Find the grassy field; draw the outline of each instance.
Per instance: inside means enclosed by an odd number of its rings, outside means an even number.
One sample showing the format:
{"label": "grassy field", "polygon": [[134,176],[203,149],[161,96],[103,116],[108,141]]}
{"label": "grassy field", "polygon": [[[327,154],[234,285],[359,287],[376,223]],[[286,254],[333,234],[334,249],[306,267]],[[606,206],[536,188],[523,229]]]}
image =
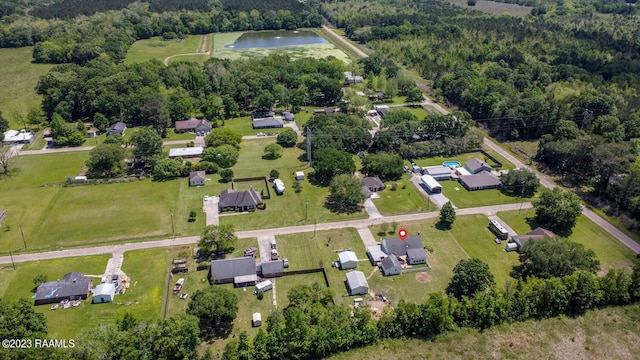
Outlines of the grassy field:
{"label": "grassy field", "polygon": [[424,119],[429,113],[424,109],[421,107],[417,107],[413,106],[409,107],[410,106],[404,106],[406,107],[392,108],[393,110],[391,111],[403,110],[407,111],[413,114],[420,120]]}
{"label": "grassy field", "polygon": [[[460,162],[462,166],[468,161],[474,158],[485,161],[488,165],[493,166],[497,164],[479,152],[472,152],[470,153],[465,153],[452,156],[439,156],[424,158],[412,159],[417,165],[422,167],[427,166],[431,166],[442,165],[443,162],[448,161],[456,161]],[[516,167],[498,154],[489,149],[483,149],[489,154],[502,163],[502,167],[498,169],[513,169]]]}
{"label": "grassy field", "polygon": [[[290,262],[289,271],[324,267],[328,276],[330,287],[334,291],[336,303],[350,303],[344,284],[346,270],[342,271],[331,267],[331,263],[338,260],[338,251],[348,249],[354,251],[359,259],[358,270],[368,273],[372,268],[367,258],[364,246],[355,228],[346,228],[338,230],[320,231],[315,234],[309,233],[282,235],[276,237],[279,250],[282,257],[288,257]],[[324,285],[322,273],[309,275],[316,280],[319,284]],[[289,283],[289,276],[278,280],[278,284]],[[278,300],[282,297],[286,298],[286,291],[282,292],[278,288]],[[285,285],[283,289],[294,287]]]}
{"label": "grassy field", "polygon": [[458,181],[452,180],[438,182],[442,185],[442,192],[456,207],[461,208],[495,205],[503,204],[527,202],[531,200],[531,198],[526,198],[514,197],[503,194],[500,190],[496,189],[469,191],[461,185]]}
{"label": "grassy field", "polygon": [[533,7],[516,5],[518,4],[513,4],[483,0],[477,1],[475,6],[469,6],[466,0],[448,0],[449,3],[468,9],[479,11],[481,12],[499,15],[509,15],[517,17],[523,17],[530,14]]}
{"label": "grassy field", "polygon": [[13,49],[0,49],[0,62],[2,65],[2,71],[0,74],[0,110],[5,118],[9,120],[12,129],[16,129],[24,127],[16,115],[26,116],[28,108],[40,106],[41,97],[35,93],[35,88],[40,77],[48,72],[53,65],[45,64],[32,64],[32,55],[33,47],[24,47]]}
{"label": "grassy field", "polygon": [[[631,267],[633,262],[636,257],[633,251],[628,248],[608,233],[587,218],[582,215],[578,218],[577,223],[568,239],[572,241],[584,244],[585,247],[591,249],[595,252],[603,270],[611,268],[627,268]],[[520,212],[516,211],[501,212],[497,215],[518,233],[523,234],[538,226],[534,222],[535,212],[532,208]]]}
{"label": "grassy field", "polygon": [[199,232],[205,221],[202,214],[195,223],[187,223],[189,211],[202,209],[202,196],[207,193],[209,187],[189,188],[185,179],[162,182],[147,180],[105,185],[66,187],[43,185],[55,182],[64,182],[66,177],[76,175],[88,157],[88,152],[72,152],[66,153],[25,156],[15,159],[15,168],[11,176],[0,179],[0,207],[8,212],[0,234],[0,252],[24,248],[19,226],[23,229],[29,250],[46,249],[109,242],[127,241],[138,238],[166,237],[171,235],[171,211],[175,217],[176,235],[189,235]]}
{"label": "grassy field", "polygon": [[261,129],[255,130],[252,126],[251,116],[242,117],[225,120],[221,125],[225,127],[233,130],[244,136],[249,135],[255,135],[260,132],[266,133],[271,132],[283,129]]}
{"label": "grassy field", "polygon": [[331,357],[332,360],[392,358],[402,353],[403,357],[410,359],[567,359],[637,359],[637,351],[640,340],[640,304],[624,307],[610,308],[588,312],[583,316],[574,318],[564,317],[543,320],[501,325],[481,332],[469,329],[463,329],[447,333],[432,340],[385,340],[373,346],[357,349]]}
{"label": "grassy field", "polygon": [[133,43],[125,59],[125,63],[135,63],[148,61],[153,59],[164,62],[167,57],[174,55],[196,53],[200,45],[202,35],[188,35],[185,39],[179,40],[164,40],[160,37],[154,37],[150,39],[140,40]]}
{"label": "grassy field", "polygon": [[233,32],[229,33],[214,33],[214,45],[213,56],[217,58],[228,59],[232,60],[265,57],[271,54],[278,53],[285,53],[294,58],[310,57],[317,58],[324,58],[331,56],[342,60],[346,63],[350,62],[349,56],[332,43],[277,47],[263,48],[235,49],[224,47],[231,44],[244,33],[242,32]]}
{"label": "grassy field", "polygon": [[372,199],[378,210],[384,215],[392,215],[428,211],[437,207],[430,204],[429,200],[420,192],[416,188],[410,181],[410,175],[404,174],[401,180],[395,181],[397,188],[395,191],[391,190],[391,184],[394,182],[387,182],[385,191],[378,192],[379,198]]}

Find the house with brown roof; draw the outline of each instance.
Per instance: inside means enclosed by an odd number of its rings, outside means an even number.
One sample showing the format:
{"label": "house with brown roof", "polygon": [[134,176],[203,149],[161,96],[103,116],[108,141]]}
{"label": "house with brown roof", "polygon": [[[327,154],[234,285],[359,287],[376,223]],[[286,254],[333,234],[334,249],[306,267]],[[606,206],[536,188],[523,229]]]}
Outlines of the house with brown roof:
{"label": "house with brown roof", "polygon": [[263,203],[261,194],[255,190],[236,191],[232,189],[228,189],[221,192],[219,198],[219,212],[228,211],[253,211],[260,205]]}
{"label": "house with brown roof", "polygon": [[490,172],[492,168],[487,163],[476,158],[473,158],[465,163],[465,167],[469,173],[473,174],[477,174],[484,171],[489,172]]}
{"label": "house with brown roof", "polygon": [[517,245],[517,249],[520,249],[525,243],[529,241],[534,240],[545,238],[554,238],[556,234],[549,230],[545,229],[541,227],[538,227],[523,235],[519,235],[513,236],[511,241]]}
{"label": "house with brown roof", "polygon": [[190,132],[191,131],[198,133],[207,133],[211,132],[212,126],[208,121],[204,119],[190,118],[191,119],[180,121],[176,121],[175,126],[175,132],[178,133]]}
{"label": "house with brown roof", "polygon": [[364,185],[369,191],[373,193],[374,192],[382,191],[386,188],[384,184],[379,177],[366,177],[361,180]]}

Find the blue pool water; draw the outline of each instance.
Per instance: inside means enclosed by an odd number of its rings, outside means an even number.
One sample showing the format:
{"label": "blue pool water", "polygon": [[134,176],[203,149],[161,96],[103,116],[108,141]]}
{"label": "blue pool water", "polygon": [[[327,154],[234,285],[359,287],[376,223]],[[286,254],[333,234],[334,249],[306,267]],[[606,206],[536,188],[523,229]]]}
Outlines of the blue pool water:
{"label": "blue pool water", "polygon": [[452,167],[459,167],[461,166],[460,162],[456,161],[445,161],[444,163],[443,161],[443,166]]}

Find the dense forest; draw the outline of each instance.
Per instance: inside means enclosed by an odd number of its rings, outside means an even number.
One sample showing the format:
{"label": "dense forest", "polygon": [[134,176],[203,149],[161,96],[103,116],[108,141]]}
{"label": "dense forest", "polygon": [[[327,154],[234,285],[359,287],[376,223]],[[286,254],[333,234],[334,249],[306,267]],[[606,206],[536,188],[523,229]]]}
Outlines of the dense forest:
{"label": "dense forest", "polygon": [[[616,216],[624,209],[621,220],[633,229],[640,225],[637,220],[640,215],[640,189],[635,185],[638,174],[633,164],[640,151],[637,140],[640,136],[640,59],[640,15],[583,16],[577,13],[559,17],[529,17],[521,18],[489,15],[456,7],[444,2],[430,1],[397,0],[391,3],[354,1],[339,3],[321,3],[321,12],[332,21],[344,26],[348,36],[376,50],[379,57],[385,57],[418,72],[431,82],[434,97],[468,112],[477,125],[487,129],[492,136],[508,141],[541,140],[537,160],[542,169],[559,176],[588,200]],[[379,9],[384,22],[375,16]],[[569,123],[573,124],[571,131],[565,132]]]}

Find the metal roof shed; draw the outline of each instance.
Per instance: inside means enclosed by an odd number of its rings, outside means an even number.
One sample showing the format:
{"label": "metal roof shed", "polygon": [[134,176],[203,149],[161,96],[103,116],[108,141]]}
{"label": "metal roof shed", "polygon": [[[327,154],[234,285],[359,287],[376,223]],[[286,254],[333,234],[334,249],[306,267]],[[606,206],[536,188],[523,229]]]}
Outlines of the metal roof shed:
{"label": "metal roof shed", "polygon": [[112,283],[103,283],[98,285],[97,285],[93,292],[92,303],[103,303],[112,302],[115,295],[115,285]]}
{"label": "metal roof shed", "polygon": [[262,313],[257,312],[252,314],[252,326],[255,327],[260,327],[262,323],[261,314]]}
{"label": "metal roof shed", "polygon": [[343,251],[338,254],[339,257],[340,269],[344,270],[347,269],[353,269],[357,267],[358,260],[356,255],[355,252],[351,251]]}
{"label": "metal roof shed", "polygon": [[368,284],[365,276],[363,272],[359,271],[353,271],[346,274],[346,278],[347,286],[349,293],[349,295],[359,295],[368,293]]}

